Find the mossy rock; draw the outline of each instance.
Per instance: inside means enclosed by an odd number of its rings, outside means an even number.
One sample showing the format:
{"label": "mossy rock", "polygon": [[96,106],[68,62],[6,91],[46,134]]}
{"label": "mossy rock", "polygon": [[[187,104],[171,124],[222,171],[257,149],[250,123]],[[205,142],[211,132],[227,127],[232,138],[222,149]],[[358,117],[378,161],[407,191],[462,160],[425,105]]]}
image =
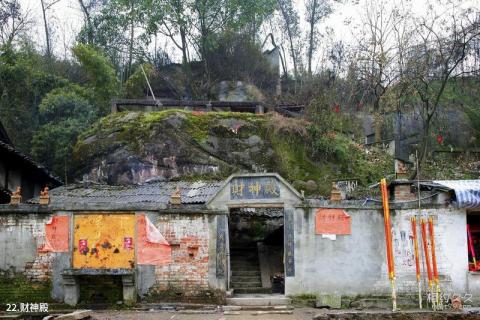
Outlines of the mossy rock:
{"label": "mossy rock", "polygon": [[311,124],[301,120],[281,117],[277,114],[256,115],[249,113],[221,112],[200,112],[171,109],[157,112],[123,112],[110,115],[100,120],[80,136],[74,149],[73,166],[76,177],[80,179],[86,173],[92,181],[114,184],[127,184],[142,183],[151,178],[168,180],[177,179],[223,179],[236,172],[277,172],[289,181],[303,181],[294,186],[300,190],[305,190],[307,195],[329,195],[332,181],[353,175],[359,179],[362,185],[367,185],[385,175],[391,173],[393,160],[383,154],[374,154],[379,159],[374,161],[357,145],[347,137],[338,133],[324,139],[336,154],[312,152],[313,139],[305,128]]}

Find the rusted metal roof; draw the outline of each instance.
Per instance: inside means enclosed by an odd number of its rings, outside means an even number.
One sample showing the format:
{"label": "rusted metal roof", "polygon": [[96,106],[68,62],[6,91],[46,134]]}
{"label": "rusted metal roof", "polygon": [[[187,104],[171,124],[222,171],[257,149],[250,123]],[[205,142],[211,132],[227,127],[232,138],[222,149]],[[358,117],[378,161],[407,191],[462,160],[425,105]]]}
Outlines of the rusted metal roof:
{"label": "rusted metal roof", "polygon": [[[168,204],[172,193],[179,187],[180,189],[182,204],[203,204],[213,196],[218,191],[222,184],[222,181],[200,181],[192,182],[188,181],[168,182],[157,181],[138,185],[126,185],[122,186],[104,185],[92,185],[77,184],[56,188],[50,191],[50,203],[54,205],[58,205],[70,203],[86,203],[105,204],[109,203],[122,204],[142,203],[163,204]],[[28,203],[38,203],[38,198],[34,198]]]}

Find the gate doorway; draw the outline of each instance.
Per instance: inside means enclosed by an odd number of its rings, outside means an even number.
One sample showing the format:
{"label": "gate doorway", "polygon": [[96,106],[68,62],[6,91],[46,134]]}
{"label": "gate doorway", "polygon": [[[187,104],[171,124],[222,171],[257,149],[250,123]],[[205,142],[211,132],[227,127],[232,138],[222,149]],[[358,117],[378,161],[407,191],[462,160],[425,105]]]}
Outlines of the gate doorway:
{"label": "gate doorway", "polygon": [[230,254],[229,267],[230,272],[229,279],[229,288],[233,290],[233,294],[254,294],[261,293],[268,294],[275,293],[284,294],[284,209],[276,207],[231,208],[228,222]]}

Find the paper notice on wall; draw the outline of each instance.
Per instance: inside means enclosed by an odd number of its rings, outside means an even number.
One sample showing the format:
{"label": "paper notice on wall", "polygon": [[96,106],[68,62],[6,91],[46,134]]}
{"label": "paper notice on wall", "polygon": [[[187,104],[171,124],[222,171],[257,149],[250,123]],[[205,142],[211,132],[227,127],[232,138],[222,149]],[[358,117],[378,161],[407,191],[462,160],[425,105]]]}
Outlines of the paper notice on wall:
{"label": "paper notice on wall", "polygon": [[316,234],[335,235],[346,235],[351,234],[351,220],[349,215],[342,209],[327,209],[321,208],[316,211],[315,224],[315,230]]}
{"label": "paper notice on wall", "polygon": [[336,234],[322,234],[322,238],[324,238],[332,240],[336,240]]}
{"label": "paper notice on wall", "polygon": [[45,244],[38,250],[44,252],[69,252],[69,216],[53,216],[45,225]]}
{"label": "paper notice on wall", "polygon": [[155,265],[159,266],[171,263],[171,248],[169,244],[155,226],[145,215],[139,215],[137,218],[137,231],[138,229],[137,238],[137,264]]}

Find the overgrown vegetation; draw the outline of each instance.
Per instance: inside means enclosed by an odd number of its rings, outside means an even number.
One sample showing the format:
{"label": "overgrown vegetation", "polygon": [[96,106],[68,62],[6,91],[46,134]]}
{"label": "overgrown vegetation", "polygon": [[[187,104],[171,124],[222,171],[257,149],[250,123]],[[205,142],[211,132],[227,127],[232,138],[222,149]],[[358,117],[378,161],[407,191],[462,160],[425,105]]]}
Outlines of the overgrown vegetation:
{"label": "overgrown vegetation", "polygon": [[[332,181],[349,177],[355,177],[365,186],[392,172],[392,158],[384,153],[371,151],[368,155],[360,144],[358,145],[341,132],[321,129],[315,124],[302,119],[286,118],[275,113],[260,116],[246,113],[218,112],[200,113],[175,110],[166,111],[143,113],[125,112],[116,114],[103,118],[91,128],[81,135],[74,152],[74,159],[77,167],[84,168],[106,157],[116,150],[121,149],[144,159],[148,158],[149,146],[166,137],[181,144],[178,148],[187,148],[192,155],[199,153],[222,160],[222,171],[215,178],[223,178],[238,170],[256,170],[261,169],[278,172],[308,194],[329,195]],[[313,181],[313,187],[301,188],[309,181]],[[241,152],[246,157],[241,159],[233,155]],[[253,145],[248,145],[253,137],[259,137]],[[211,145],[212,140],[219,144],[216,148]],[[206,179],[203,174],[196,178]],[[195,175],[188,178],[195,179]]]}

